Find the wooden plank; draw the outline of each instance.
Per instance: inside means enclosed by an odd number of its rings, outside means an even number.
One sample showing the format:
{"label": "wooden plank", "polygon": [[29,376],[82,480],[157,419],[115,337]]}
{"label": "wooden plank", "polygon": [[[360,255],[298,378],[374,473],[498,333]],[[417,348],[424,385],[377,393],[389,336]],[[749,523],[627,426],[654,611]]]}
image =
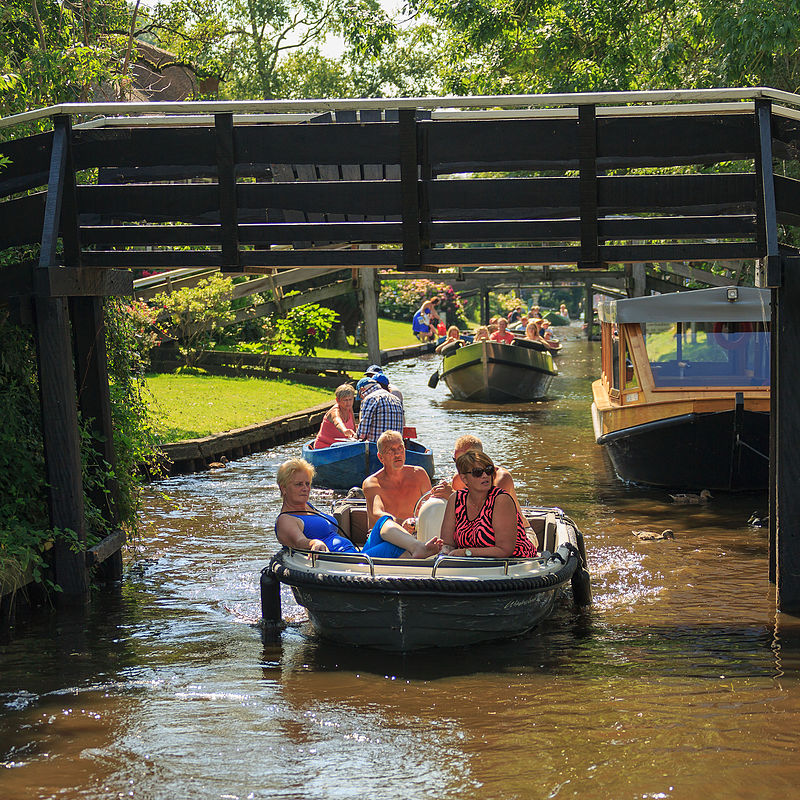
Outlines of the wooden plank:
{"label": "wooden plank", "polygon": [[599,267],[598,236],[598,191],[596,114],[594,105],[581,105],[579,109],[578,143],[579,157],[579,198],[580,220],[580,268],[590,269]]}
{"label": "wooden plank", "polygon": [[66,140],[66,156],[63,179],[63,192],[59,224],[63,247],[63,258],[65,265],[71,268],[81,267],[81,240],[78,219],[75,172],[73,162],[71,145],[72,127],[70,117],[64,117],[63,122],[59,119],[54,120],[55,131],[60,124],[64,124]]}
{"label": "wooden plank", "polygon": [[236,196],[235,162],[232,114],[216,114],[215,119],[215,127],[217,174],[219,197],[222,255],[222,260],[226,271],[233,272],[240,271],[238,255],[239,251],[238,229],[237,228],[238,218]]}
{"label": "wooden plank", "polygon": [[0,154],[10,159],[10,163],[5,166],[0,174],[0,197],[5,197],[12,193],[29,190],[47,184],[52,146],[53,133],[50,131],[14,140],[10,140],[0,143]]}
{"label": "wooden plank", "polygon": [[97,544],[87,550],[85,555],[86,559],[87,567],[91,568],[99,565],[110,558],[122,548],[126,543],[126,535],[123,530],[117,529],[107,536]]}
{"label": "wooden plank", "polygon": [[56,117],[54,121],[54,127],[47,194],[42,228],[39,266],[46,267],[55,266],[59,230],[61,217],[61,210],[67,165],[69,144],[69,135],[68,118]]}
{"label": "wooden plank", "polygon": [[13,199],[2,203],[2,225],[0,225],[0,249],[29,244],[38,244],[41,240],[41,236],[47,195],[46,191]]}
{"label": "wooden plank", "polygon": [[773,175],[774,167],[772,154],[771,101],[760,99],[756,101],[756,120],[758,136],[758,152],[756,160],[756,175],[758,191],[757,214],[757,239],[759,254],[766,257],[766,279],[768,287],[778,287],[782,278],[782,266],[778,246],[776,201]]}
{"label": "wooden plank", "polygon": [[402,241],[403,263],[404,269],[413,269],[421,265],[420,254],[421,248],[418,187],[419,179],[419,159],[417,143],[417,131],[416,112],[411,109],[402,109],[399,114],[400,169],[401,173],[400,184],[402,224]]}
{"label": "wooden plank", "polygon": [[116,128],[75,129],[73,141],[75,165],[79,170],[100,166],[130,167],[167,166],[184,164],[207,165],[211,168],[217,163],[214,130],[205,127],[173,128]]}

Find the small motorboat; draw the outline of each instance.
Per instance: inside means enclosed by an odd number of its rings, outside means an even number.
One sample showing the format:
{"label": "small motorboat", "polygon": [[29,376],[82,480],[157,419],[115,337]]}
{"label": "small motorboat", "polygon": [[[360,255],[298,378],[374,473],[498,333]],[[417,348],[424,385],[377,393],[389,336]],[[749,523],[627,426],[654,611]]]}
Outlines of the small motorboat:
{"label": "small motorboat", "polygon": [[592,416],[596,441],[605,447],[618,477],[627,482],[676,489],[748,490],[765,488],[768,484],[770,421],[770,290],[741,286],[714,288],[608,301],[598,307],[601,330],[601,378],[593,383]]}
{"label": "small motorboat", "polygon": [[456,400],[492,403],[528,401],[540,399],[546,396],[553,378],[558,374],[552,355],[544,345],[518,338],[514,345],[490,341],[483,341],[464,346],[444,355],[440,374]]}
{"label": "small motorboat", "polygon": [[[302,457],[315,467],[314,485],[325,488],[336,489],[348,489],[354,486],[360,486],[367,476],[379,470],[382,466],[377,457],[377,444],[360,440],[343,440],[328,447],[317,450],[313,448],[314,439],[304,442],[302,449]],[[413,438],[403,438],[406,451],[406,464],[423,467],[432,480],[434,476],[434,463],[432,450]]]}
{"label": "small motorboat", "polygon": [[[280,583],[290,586],[297,602],[307,609],[310,621],[321,637],[343,644],[364,646],[391,651],[410,651],[424,648],[459,646],[524,635],[552,614],[560,597],[569,591],[578,607],[591,603],[591,589],[582,535],[573,522],[559,508],[523,508],[540,542],[540,555],[526,559],[467,558],[442,555],[428,560],[371,558],[365,554],[320,553],[282,548],[261,574],[262,628],[275,631],[281,626]],[[360,500],[348,499],[332,510],[342,529],[355,542],[364,542],[367,530],[366,506]]]}

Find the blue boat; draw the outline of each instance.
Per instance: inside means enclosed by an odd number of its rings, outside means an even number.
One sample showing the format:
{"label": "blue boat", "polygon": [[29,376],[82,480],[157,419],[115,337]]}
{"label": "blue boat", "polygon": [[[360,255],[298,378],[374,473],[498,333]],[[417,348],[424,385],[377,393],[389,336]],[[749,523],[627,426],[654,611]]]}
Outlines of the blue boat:
{"label": "blue boat", "polygon": [[[314,486],[335,489],[348,489],[354,486],[360,486],[367,476],[379,470],[382,466],[377,457],[377,447],[375,443],[356,440],[348,440],[334,443],[330,447],[314,450],[313,439],[304,443],[302,450],[302,457],[315,467]],[[432,451],[415,439],[403,439],[406,450],[406,464],[424,467],[432,481],[434,475],[434,463]]]}

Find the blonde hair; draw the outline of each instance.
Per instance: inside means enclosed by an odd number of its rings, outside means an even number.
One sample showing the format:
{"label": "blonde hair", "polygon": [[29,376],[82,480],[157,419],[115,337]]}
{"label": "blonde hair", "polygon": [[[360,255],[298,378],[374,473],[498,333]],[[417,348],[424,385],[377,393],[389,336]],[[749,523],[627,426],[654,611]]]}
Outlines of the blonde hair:
{"label": "blonde hair", "polygon": [[355,397],[355,391],[353,387],[348,383],[344,383],[337,387],[335,391],[335,398],[337,401],[346,397]]}
{"label": "blonde hair", "polygon": [[470,434],[466,434],[457,439],[454,446],[454,452],[470,450],[482,450],[483,448],[481,440],[477,437]]}
{"label": "blonde hair", "polygon": [[279,467],[277,472],[276,481],[281,489],[285,489],[297,471],[305,471],[309,479],[313,479],[315,472],[314,467],[308,462],[301,458],[292,458],[282,463]]}
{"label": "blonde hair", "polygon": [[460,331],[457,325],[452,325],[448,328],[447,333],[448,337],[456,336],[454,338],[460,338]]}
{"label": "blonde hair", "polygon": [[379,437],[376,443],[378,452],[383,453],[392,441],[398,441],[403,445],[403,438],[400,432],[393,430],[385,430]]}

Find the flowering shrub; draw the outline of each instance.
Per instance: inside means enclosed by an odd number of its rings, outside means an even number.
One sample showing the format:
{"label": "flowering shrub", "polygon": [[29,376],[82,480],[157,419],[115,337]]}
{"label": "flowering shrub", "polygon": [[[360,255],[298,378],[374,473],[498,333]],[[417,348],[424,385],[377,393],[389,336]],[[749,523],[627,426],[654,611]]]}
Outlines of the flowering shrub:
{"label": "flowering shrub", "polygon": [[153,298],[152,304],[156,309],[173,336],[179,340],[179,351],[184,359],[186,368],[193,368],[203,350],[221,328],[233,321],[234,314],[231,308],[232,284],[231,280],[219,274],[214,274],[202,280],[195,287],[188,287],[169,293],[162,293]]}
{"label": "flowering shrub", "polygon": [[135,376],[142,376],[150,367],[150,351],[156,346],[160,345],[161,341],[166,335],[158,323],[158,311],[144,301],[133,299],[129,301],[120,301],[116,314],[116,323],[124,333],[124,340],[129,349],[128,355],[130,366]]}
{"label": "flowering shrub", "polygon": [[274,352],[289,354],[297,353],[304,356],[312,356],[316,354],[316,348],[324,343],[329,337],[334,326],[339,318],[338,313],[330,308],[322,307],[316,304],[306,304],[289,310],[285,318],[277,320],[274,325],[277,339]]}
{"label": "flowering shrub", "polygon": [[448,323],[466,327],[463,302],[450,285],[425,279],[417,280],[381,280],[381,288],[378,304],[380,314],[391,319],[411,321],[412,316],[420,307],[424,300],[437,295],[440,299],[438,310],[445,312]]}
{"label": "flowering shrub", "polygon": [[520,306],[527,311],[527,304],[514,294],[510,293],[508,294],[496,294],[494,297],[495,303],[499,308],[500,312],[504,315],[506,315],[518,306]]}

